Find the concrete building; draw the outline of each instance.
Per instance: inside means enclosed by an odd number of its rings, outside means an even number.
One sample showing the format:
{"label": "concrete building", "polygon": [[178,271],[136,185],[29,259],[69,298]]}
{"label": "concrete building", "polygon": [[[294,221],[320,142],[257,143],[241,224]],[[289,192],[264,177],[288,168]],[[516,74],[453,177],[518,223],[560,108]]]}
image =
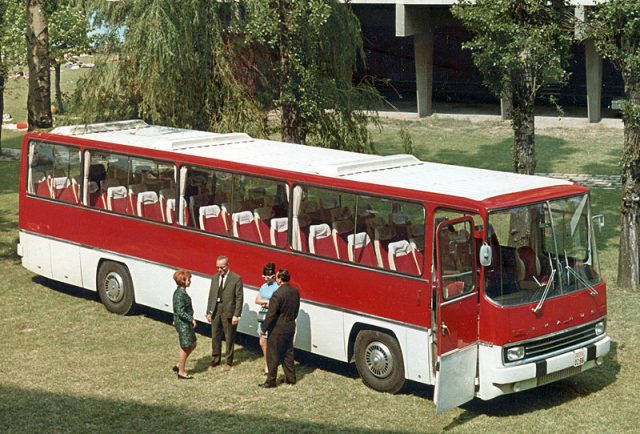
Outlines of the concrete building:
{"label": "concrete building", "polygon": [[[434,97],[439,101],[476,102],[498,102],[482,84],[482,77],[476,68],[468,51],[461,48],[461,43],[470,38],[463,26],[451,15],[450,8],[457,1],[451,0],[351,0],[352,7],[361,22],[367,55],[367,69],[372,76],[389,79],[391,91],[399,95],[414,87],[418,116],[432,115]],[[564,88],[544,89],[543,94],[556,94],[563,106],[585,107],[590,122],[599,122],[602,116],[602,109],[623,94],[620,74],[597,54],[592,40],[578,40],[573,48],[573,59],[568,68],[571,74],[570,82]],[[576,17],[584,18],[585,9],[595,4],[595,0],[573,0]],[[501,113],[506,116],[507,101],[501,101]]]}

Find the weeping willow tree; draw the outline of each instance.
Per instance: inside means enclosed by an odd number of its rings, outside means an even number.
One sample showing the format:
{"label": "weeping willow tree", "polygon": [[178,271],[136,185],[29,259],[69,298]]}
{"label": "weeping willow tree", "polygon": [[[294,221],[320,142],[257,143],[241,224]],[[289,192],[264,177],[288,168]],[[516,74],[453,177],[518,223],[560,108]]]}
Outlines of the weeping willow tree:
{"label": "weeping willow tree", "polygon": [[237,4],[204,0],[188,0],[177,2],[170,0],[125,0],[107,3],[97,0],[84,3],[94,14],[99,25],[110,32],[105,38],[112,42],[103,46],[105,50],[99,58],[93,71],[79,84],[75,107],[84,122],[103,121],[138,117],[152,123],[214,131],[242,130],[261,136],[266,130],[266,116],[249,90],[236,76],[233,53],[237,52],[237,38],[232,37],[229,30],[237,15]]}
{"label": "weeping willow tree", "polygon": [[377,106],[382,101],[379,95],[369,83],[352,84],[353,72],[363,53],[359,22],[348,5],[331,0],[292,1],[247,0],[242,2],[195,0],[177,2],[170,0],[124,0],[108,3],[95,0],[85,3],[95,14],[102,26],[111,29],[109,48],[95,69],[78,87],[78,107],[84,122],[139,117],[154,123],[223,132],[238,130],[261,136],[268,135],[267,121],[269,114],[278,113],[282,140],[359,151],[373,151],[368,126],[373,118],[363,109]]}
{"label": "weeping willow tree", "polygon": [[379,106],[381,98],[373,86],[366,82],[353,84],[352,79],[358,60],[363,58],[361,31],[359,22],[348,4],[334,0],[310,0],[306,1],[284,0],[246,0],[243,5],[245,40],[263,54],[253,66],[259,71],[257,85],[267,109],[276,109],[280,116],[280,130],[283,141],[312,144],[332,148],[369,152],[374,151],[367,126],[372,121],[377,122],[377,118],[369,115],[364,109]]}

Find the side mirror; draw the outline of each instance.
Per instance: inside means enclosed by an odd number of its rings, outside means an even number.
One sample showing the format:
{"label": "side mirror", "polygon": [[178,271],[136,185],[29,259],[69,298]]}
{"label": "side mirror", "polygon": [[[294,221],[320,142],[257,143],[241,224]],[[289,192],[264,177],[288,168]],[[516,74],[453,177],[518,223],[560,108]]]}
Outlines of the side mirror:
{"label": "side mirror", "polygon": [[602,214],[597,214],[599,215],[592,216],[592,220],[593,224],[597,227],[599,232],[603,231],[602,230],[605,226],[605,222],[604,215]]}
{"label": "side mirror", "polygon": [[479,255],[479,259],[482,266],[487,266],[491,265],[492,261],[492,251],[490,246],[485,242],[484,242],[480,248]]}

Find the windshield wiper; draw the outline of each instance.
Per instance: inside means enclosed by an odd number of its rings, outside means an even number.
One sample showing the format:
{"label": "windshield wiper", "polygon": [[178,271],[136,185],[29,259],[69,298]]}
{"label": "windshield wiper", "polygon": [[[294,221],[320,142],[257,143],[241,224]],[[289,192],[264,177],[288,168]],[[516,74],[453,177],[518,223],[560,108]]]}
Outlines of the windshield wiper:
{"label": "windshield wiper", "polygon": [[554,279],[556,272],[556,270],[557,269],[553,268],[550,276],[540,300],[536,307],[532,308],[532,312],[536,313],[541,309],[548,294],[550,288],[554,281]]}
{"label": "windshield wiper", "polygon": [[586,286],[592,296],[598,295],[598,291],[586,280],[581,276],[579,275],[575,269],[569,265],[567,253],[565,249],[564,253],[565,255],[565,261],[566,263],[565,268],[567,272],[567,279],[569,274],[572,274],[576,280]]}

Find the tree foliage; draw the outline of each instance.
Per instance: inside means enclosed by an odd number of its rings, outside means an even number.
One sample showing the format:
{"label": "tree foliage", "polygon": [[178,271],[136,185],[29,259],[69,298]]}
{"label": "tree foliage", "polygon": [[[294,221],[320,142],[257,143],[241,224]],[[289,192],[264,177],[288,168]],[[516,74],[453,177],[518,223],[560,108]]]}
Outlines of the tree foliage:
{"label": "tree foliage", "polygon": [[83,8],[77,5],[73,1],[65,2],[58,1],[57,8],[49,15],[49,53],[51,62],[54,67],[55,77],[55,89],[56,107],[59,113],[64,112],[63,107],[62,94],[60,84],[60,67],[62,63],[67,55],[78,55],[86,51],[89,46],[88,30],[89,26],[88,19]]}
{"label": "tree foliage", "polygon": [[100,59],[91,74],[78,86],[81,111],[86,121],[120,119],[127,117],[139,117],[154,123],[208,130],[241,130],[259,134],[265,131],[265,117],[257,108],[253,98],[240,83],[235,73],[232,61],[225,53],[234,51],[234,41],[228,38],[228,20],[235,3],[213,2],[205,0],[188,0],[180,2],[169,0],[124,0],[119,2],[99,5],[97,18],[115,34],[121,33],[121,45],[115,46]]}
{"label": "tree foliage", "polygon": [[593,38],[597,49],[603,57],[609,60],[622,75],[624,83],[626,101],[622,108],[624,127],[624,146],[621,164],[621,173],[623,185],[623,191],[621,207],[621,231],[618,267],[618,284],[622,287],[638,289],[640,285],[640,44],[640,3],[636,1],[620,0],[608,0],[592,10],[588,15],[586,26],[588,35]]}
{"label": "tree foliage", "polygon": [[274,79],[259,91],[266,96],[268,109],[275,108],[281,113],[281,132],[283,140],[301,143],[309,142],[321,146],[359,151],[373,151],[367,125],[371,118],[362,108],[376,106],[381,100],[371,84],[364,82],[353,86],[352,77],[358,60],[363,57],[360,23],[348,5],[332,0],[313,0],[302,2],[291,0],[250,0],[245,2],[246,24],[246,37],[249,44],[258,43],[267,51],[270,63],[258,65],[259,69],[271,71]]}
{"label": "tree foliage", "polygon": [[362,109],[366,103],[380,100],[373,88],[365,84],[353,86],[351,80],[356,61],[362,52],[359,24],[349,7],[334,0],[314,0],[309,2],[256,0],[220,2],[193,0],[178,3],[170,0],[124,0],[114,3],[86,3],[97,11],[96,17],[115,34],[121,33],[121,44],[109,52],[80,87],[79,101],[86,120],[103,120],[135,116],[157,123],[217,131],[240,130],[263,136],[268,134],[267,116],[276,112],[280,117],[282,138],[289,141],[308,142],[323,146],[370,151],[371,143],[367,127],[370,118]]}
{"label": "tree foliage", "polygon": [[568,77],[563,67],[568,58],[573,36],[573,16],[567,0],[553,0],[547,3],[536,0],[478,0],[474,3],[464,0],[458,5],[453,5],[452,12],[472,34],[473,38],[463,46],[472,51],[475,64],[482,74],[486,85],[498,96],[507,96],[511,98],[512,125],[514,130],[514,170],[520,173],[534,173],[536,164],[535,153],[534,103],[539,91],[544,85],[552,83],[564,83]]}

